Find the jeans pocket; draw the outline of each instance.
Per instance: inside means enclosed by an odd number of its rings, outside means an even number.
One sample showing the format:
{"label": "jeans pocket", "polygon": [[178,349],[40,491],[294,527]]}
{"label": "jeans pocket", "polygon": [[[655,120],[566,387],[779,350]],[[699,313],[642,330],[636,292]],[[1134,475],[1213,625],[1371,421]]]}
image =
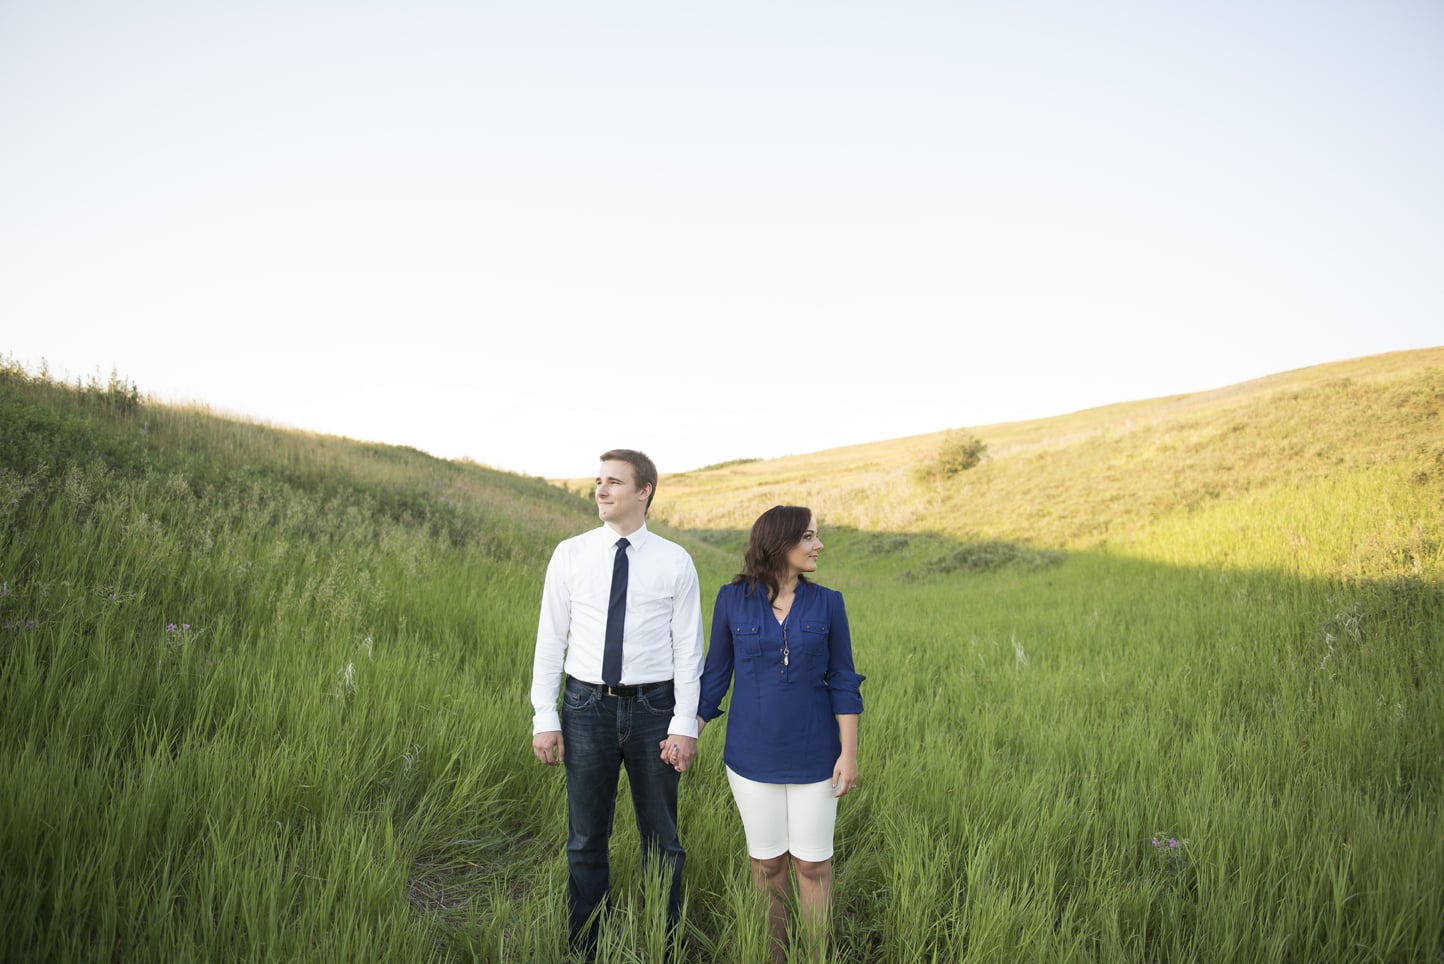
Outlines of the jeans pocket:
{"label": "jeans pocket", "polygon": [[655,715],[671,717],[675,709],[675,688],[669,686],[655,691],[649,694],[645,693],[639,694],[637,701],[649,712]]}
{"label": "jeans pocket", "polygon": [[581,686],[568,682],[564,689],[563,698],[564,708],[575,711],[585,710],[598,701],[599,697],[597,692],[594,688]]}

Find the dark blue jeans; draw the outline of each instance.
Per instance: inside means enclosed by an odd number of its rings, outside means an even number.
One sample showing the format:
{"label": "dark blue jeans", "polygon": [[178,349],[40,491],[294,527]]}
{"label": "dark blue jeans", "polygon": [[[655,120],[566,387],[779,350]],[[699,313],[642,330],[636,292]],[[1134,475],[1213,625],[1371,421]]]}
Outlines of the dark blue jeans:
{"label": "dark blue jeans", "polygon": [[626,767],[641,843],[643,873],[655,868],[670,875],[667,915],[674,926],[680,918],[682,870],[686,854],[679,841],[677,820],[679,773],[660,759],[660,743],[665,740],[676,702],[670,683],[626,699],[599,694],[595,689],[567,679],[561,715],[567,788],[570,933],[573,944],[591,950],[597,943],[598,921],[589,919],[597,908],[610,906],[609,846],[621,766]]}

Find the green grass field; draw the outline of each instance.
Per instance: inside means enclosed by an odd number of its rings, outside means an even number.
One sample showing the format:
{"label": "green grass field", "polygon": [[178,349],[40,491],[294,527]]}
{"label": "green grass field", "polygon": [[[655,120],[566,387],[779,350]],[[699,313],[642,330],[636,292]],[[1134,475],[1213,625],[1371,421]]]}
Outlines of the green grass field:
{"label": "green grass field", "polygon": [[[663,476],[654,525],[694,551],[706,604],[736,568],[746,523],[774,501],[812,504],[827,543],[818,580],[846,593],[863,684],[862,787],[840,806],[834,947],[838,961],[1442,962],[1444,945],[1444,348],[1307,369],[1229,389],[978,430],[993,458],[949,481],[920,484],[911,472],[938,442],[933,436]],[[563,775],[531,758],[528,687],[542,572],[554,543],[597,522],[573,481],[551,484],[397,448],[292,432],[148,402],[128,383],[58,385],[9,363],[0,367],[0,893],[5,961],[566,961]],[[683,784],[690,960],[762,961],[764,944],[715,729]],[[614,847],[615,916],[603,960],[660,961],[665,939],[657,901],[645,902],[629,805],[621,803]]]}

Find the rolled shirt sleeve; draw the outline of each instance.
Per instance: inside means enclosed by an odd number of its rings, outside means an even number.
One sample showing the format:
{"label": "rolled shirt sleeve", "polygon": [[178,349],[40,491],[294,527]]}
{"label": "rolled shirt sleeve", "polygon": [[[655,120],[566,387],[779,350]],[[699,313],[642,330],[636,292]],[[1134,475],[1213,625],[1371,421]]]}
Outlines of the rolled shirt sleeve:
{"label": "rolled shirt sleeve", "polygon": [[829,659],[826,681],[834,715],[857,715],[863,713],[863,703],[859,687],[866,677],[857,673],[854,666],[849,625],[842,593],[830,592],[828,596],[829,620],[831,627]]}

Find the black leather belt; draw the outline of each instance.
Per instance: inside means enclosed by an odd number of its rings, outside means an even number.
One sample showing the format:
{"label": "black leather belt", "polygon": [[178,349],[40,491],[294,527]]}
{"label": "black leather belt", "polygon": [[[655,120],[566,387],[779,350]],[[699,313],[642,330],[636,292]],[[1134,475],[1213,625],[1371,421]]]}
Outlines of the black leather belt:
{"label": "black leather belt", "polygon": [[641,695],[650,695],[663,691],[673,685],[673,680],[668,680],[642,684],[609,686],[603,683],[593,683],[568,676],[567,680],[603,696],[609,696],[625,699],[631,699]]}

